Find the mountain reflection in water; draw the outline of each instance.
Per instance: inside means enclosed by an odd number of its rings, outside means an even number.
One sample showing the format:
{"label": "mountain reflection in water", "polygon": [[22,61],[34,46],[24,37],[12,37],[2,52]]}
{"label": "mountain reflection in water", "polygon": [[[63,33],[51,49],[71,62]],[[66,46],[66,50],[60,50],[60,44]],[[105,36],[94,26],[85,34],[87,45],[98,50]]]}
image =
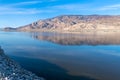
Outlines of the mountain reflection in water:
{"label": "mountain reflection in water", "polygon": [[40,33],[34,32],[36,33],[31,33],[31,37],[32,37],[39,40],[43,40],[51,42],[58,44],[65,45],[119,45],[120,43],[120,36],[119,38],[120,33],[116,32],[118,33],[114,32],[110,32],[98,33],[92,33],[88,34],[84,33],[78,33],[74,34],[66,33],[48,33],[42,32],[44,33]]}
{"label": "mountain reflection in water", "polygon": [[[0,44],[5,51],[6,55],[13,59],[17,62],[24,68],[31,71],[37,75],[39,76],[43,76],[46,80],[97,80],[95,79],[102,80],[120,80],[120,39],[119,35],[120,33],[116,32],[108,32],[100,33],[96,32],[92,33],[82,33],[78,34],[78,33],[73,34],[67,33],[61,33],[41,32],[29,32],[31,33],[25,32],[0,32]],[[96,46],[93,45],[98,45]]]}

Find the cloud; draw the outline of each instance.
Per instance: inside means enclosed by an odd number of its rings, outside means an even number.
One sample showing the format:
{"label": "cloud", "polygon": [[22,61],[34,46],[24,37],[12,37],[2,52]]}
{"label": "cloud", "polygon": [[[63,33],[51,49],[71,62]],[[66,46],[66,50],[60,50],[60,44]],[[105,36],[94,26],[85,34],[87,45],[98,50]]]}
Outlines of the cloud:
{"label": "cloud", "polygon": [[112,5],[104,6],[100,8],[98,9],[100,10],[116,10],[120,9],[120,4],[116,4]]}
{"label": "cloud", "polygon": [[[52,12],[52,10],[44,10],[37,8],[21,8],[21,6],[26,5],[24,6],[28,5],[32,5],[41,3],[45,1],[45,0],[41,1],[32,1],[22,2],[11,4],[7,4],[0,7],[0,15],[7,14],[32,14],[45,13]],[[49,1],[53,1],[55,0],[51,0]]]}
{"label": "cloud", "polygon": [[20,2],[8,5],[9,6],[17,6],[26,5],[30,5],[37,4],[45,2],[54,2],[58,0],[48,0],[50,1],[45,0],[41,0],[37,1],[39,0],[34,1],[36,0],[32,1]]}
{"label": "cloud", "polygon": [[10,6],[14,6],[25,5],[30,5],[35,4],[42,3],[42,1],[29,1],[25,2],[21,2],[8,5]]}
{"label": "cloud", "polygon": [[21,2],[9,4],[2,5],[1,7],[5,7],[9,8],[14,7],[19,7],[28,5],[32,5],[42,3],[42,1],[28,1],[26,2]]}
{"label": "cloud", "polygon": [[88,6],[87,8],[87,3],[86,5],[80,4],[67,4],[63,5],[60,5],[52,6],[53,9],[60,9],[72,11],[75,10],[79,10],[77,11],[82,10],[89,10]]}
{"label": "cloud", "polygon": [[[37,8],[38,7],[34,8],[32,7],[34,5],[37,4],[35,5],[40,5],[40,3],[43,4],[41,3],[48,2],[48,3],[57,1],[59,0],[51,0],[47,1],[49,0],[43,0],[39,1],[35,0],[37,1],[33,1],[21,2],[12,4],[6,5],[0,7],[0,11],[1,13],[0,14],[32,14],[47,13],[52,13],[50,12],[57,13],[55,12],[62,13],[59,11],[63,11],[63,13],[71,13],[69,12],[76,13],[80,13],[82,11],[93,11],[97,9],[91,8],[92,6],[89,4],[79,4],[81,3],[67,4],[56,5],[50,6],[39,7]],[[28,7],[27,8],[23,8],[23,6],[29,6],[30,5],[32,5],[31,7],[28,8]]]}
{"label": "cloud", "polygon": [[4,15],[7,14],[35,14],[40,13],[38,11],[30,10],[17,10],[15,11],[3,11],[0,13],[1,15],[4,14]]}
{"label": "cloud", "polygon": [[[34,8],[27,9],[25,8],[0,8],[0,12],[1,10],[0,15],[1,15],[5,14],[3,15],[8,14],[36,14],[45,13],[49,13],[53,11],[51,10],[42,10]],[[3,11],[3,9],[4,9],[4,10]]]}

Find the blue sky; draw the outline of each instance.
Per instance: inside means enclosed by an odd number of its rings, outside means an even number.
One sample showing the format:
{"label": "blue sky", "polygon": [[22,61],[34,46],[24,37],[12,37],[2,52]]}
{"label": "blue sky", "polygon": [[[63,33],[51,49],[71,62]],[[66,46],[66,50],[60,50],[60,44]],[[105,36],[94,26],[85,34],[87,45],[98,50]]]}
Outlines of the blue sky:
{"label": "blue sky", "polygon": [[41,19],[49,18],[54,17],[60,15],[89,15],[93,14],[108,15],[120,15],[120,0],[0,0],[0,27],[16,27],[20,26],[25,25],[38,20]]}

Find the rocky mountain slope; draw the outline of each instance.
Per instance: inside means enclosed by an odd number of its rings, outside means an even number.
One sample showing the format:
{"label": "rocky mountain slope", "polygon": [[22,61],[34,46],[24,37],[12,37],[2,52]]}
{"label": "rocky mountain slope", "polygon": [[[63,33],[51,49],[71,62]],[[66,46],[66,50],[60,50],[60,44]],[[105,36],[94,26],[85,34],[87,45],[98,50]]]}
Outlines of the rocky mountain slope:
{"label": "rocky mountain slope", "polygon": [[[102,15],[64,15],[62,16],[58,16],[53,18],[42,20],[37,21],[27,25],[16,28],[16,30],[21,31],[79,31],[77,32],[84,30],[109,30],[120,29],[120,16],[116,16]],[[7,28],[4,30],[10,30],[10,27],[9,29]]]}
{"label": "rocky mountain slope", "polygon": [[45,80],[43,79],[44,78],[38,77],[34,74],[20,67],[16,62],[12,60],[4,54],[3,50],[0,48],[0,80]]}

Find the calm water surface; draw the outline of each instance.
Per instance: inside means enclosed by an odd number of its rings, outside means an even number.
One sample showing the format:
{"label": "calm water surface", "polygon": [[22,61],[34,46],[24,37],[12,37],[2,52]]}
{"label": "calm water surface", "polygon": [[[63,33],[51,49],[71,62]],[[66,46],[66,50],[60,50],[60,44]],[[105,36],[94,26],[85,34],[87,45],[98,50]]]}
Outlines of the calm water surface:
{"label": "calm water surface", "polygon": [[24,68],[33,72],[37,75],[45,78],[48,80],[120,80],[120,40],[119,35],[118,33],[112,34],[107,34],[109,33],[99,35],[95,33],[91,34],[71,34],[65,33],[67,34],[51,33],[44,32],[42,33],[33,33],[13,32],[0,32],[0,45],[4,50],[6,54],[17,62]]}

